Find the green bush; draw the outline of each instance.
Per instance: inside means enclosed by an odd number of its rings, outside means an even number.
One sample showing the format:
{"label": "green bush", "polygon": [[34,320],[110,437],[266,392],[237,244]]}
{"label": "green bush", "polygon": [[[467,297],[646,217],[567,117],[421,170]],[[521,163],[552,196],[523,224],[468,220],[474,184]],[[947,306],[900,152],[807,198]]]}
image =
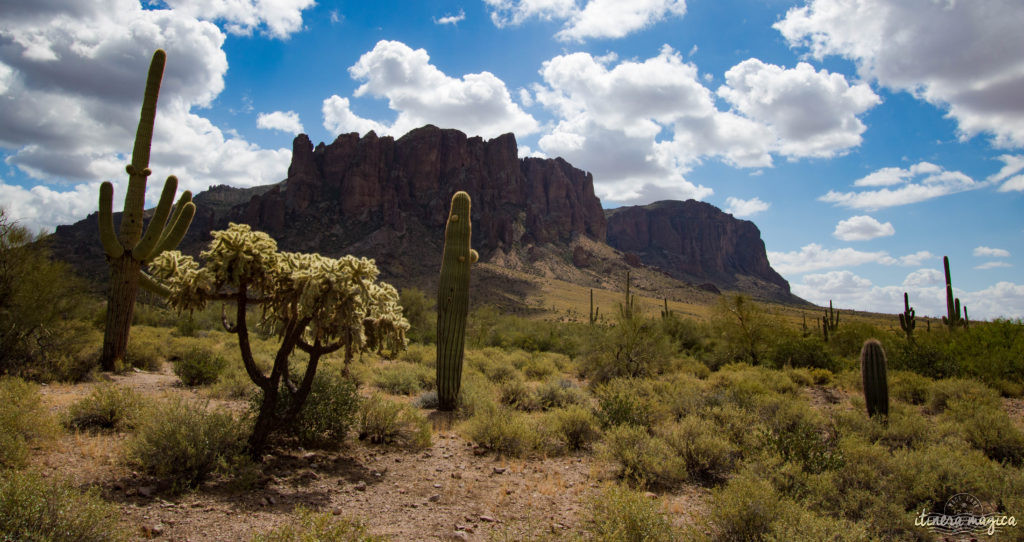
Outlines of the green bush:
{"label": "green bush", "polygon": [[965,400],[981,405],[999,405],[1000,401],[997,393],[983,384],[974,380],[959,378],[950,378],[937,381],[933,383],[929,397],[927,407],[930,412],[937,413],[944,411],[950,402],[956,400]]}
{"label": "green bush", "polygon": [[396,395],[414,395],[422,390],[432,389],[436,380],[436,374],[435,370],[423,365],[417,365],[400,362],[379,367],[376,371],[374,382],[375,386],[389,393]]}
{"label": "green bush", "polygon": [[405,288],[400,291],[400,303],[403,308],[403,315],[411,325],[406,335],[411,343],[433,344],[436,340],[436,310],[434,306],[434,299],[427,296],[425,292],[417,288]]}
{"label": "green bush", "polygon": [[648,380],[624,378],[612,380],[600,386],[593,392],[599,403],[598,418],[604,428],[627,424],[644,428],[649,430],[670,416],[668,409],[654,390],[654,384]]}
{"label": "green bush", "polygon": [[932,380],[926,377],[916,373],[908,371],[889,371],[889,394],[893,397],[914,405],[920,405],[925,403],[929,398],[931,392]]}
{"label": "green bush", "polygon": [[431,442],[431,427],[429,421],[413,407],[384,398],[381,394],[376,393],[362,402],[359,414],[359,440],[367,440],[376,444],[394,444],[413,449],[421,449],[429,447]]}
{"label": "green bush", "polygon": [[124,359],[124,369],[133,368],[153,372],[161,371],[165,358],[162,351],[166,346],[166,342],[160,338],[150,329],[140,326],[135,326],[130,336]]}
{"label": "green bush", "polygon": [[126,529],[119,524],[121,513],[117,507],[102,500],[95,488],[83,493],[66,483],[45,479],[33,472],[1,471],[0,476],[0,540],[9,541],[96,542],[129,540],[129,535]]}
{"label": "green bush", "polygon": [[801,368],[812,368],[834,370],[838,368],[838,363],[831,354],[825,348],[825,344],[817,337],[802,337],[795,332],[778,332],[770,349],[767,356],[772,362],[772,367],[781,368],[787,366]]}
{"label": "green bush", "polygon": [[632,425],[618,425],[607,430],[599,448],[600,455],[618,464],[620,477],[642,485],[669,488],[677,486],[689,478],[686,462],[661,437],[652,437],[644,428]]}
{"label": "green bush", "polygon": [[556,376],[549,379],[536,388],[535,392],[536,398],[539,403],[540,408],[546,410],[550,409],[561,408],[572,405],[584,404],[587,399],[586,394],[570,380]]}
{"label": "green bush", "polygon": [[725,437],[721,435],[719,428],[706,419],[695,415],[690,415],[675,423],[659,428],[658,433],[683,461],[689,478],[693,482],[710,485],[721,483],[734,471],[741,457],[741,451]]}
{"label": "green bush", "polygon": [[88,396],[77,401],[70,406],[66,414],[64,422],[65,426],[72,429],[92,429],[125,431],[134,427],[140,410],[144,404],[141,396],[133,390],[119,387],[110,383],[98,385]]}
{"label": "green bush", "polygon": [[389,539],[382,536],[370,535],[365,525],[357,519],[343,518],[338,518],[326,513],[319,513],[300,505],[295,510],[296,520],[261,534],[254,535],[251,542],[383,542]]}
{"label": "green bush", "polygon": [[16,377],[0,377],[0,468],[24,467],[30,448],[55,437],[58,430],[56,421],[41,403],[39,392],[39,386]]}
{"label": "green bush", "polygon": [[539,433],[526,415],[492,403],[487,404],[476,410],[464,425],[464,430],[468,439],[487,449],[504,456],[519,457],[524,457],[539,446]]}
{"label": "green bush", "polygon": [[220,354],[208,348],[202,347],[194,347],[185,352],[181,358],[174,363],[174,372],[186,386],[204,386],[214,383],[224,371],[228,364],[227,360]]}
{"label": "green bush", "polygon": [[[286,432],[295,437],[302,446],[322,447],[341,443],[352,426],[360,407],[360,400],[355,383],[342,375],[341,370],[334,370],[330,367],[323,367],[316,373],[308,396],[292,426],[285,428]],[[282,391],[279,407],[282,413],[291,405],[291,394],[285,386]]]}
{"label": "green bush", "polygon": [[537,396],[532,387],[520,378],[507,380],[503,382],[499,385],[499,401],[503,404],[517,409],[523,411],[535,411],[541,409],[541,405]]}
{"label": "green bush", "polygon": [[595,384],[600,384],[616,378],[643,377],[655,376],[664,372],[670,367],[673,349],[668,337],[661,332],[657,322],[635,314],[630,316],[622,314],[619,318],[616,326],[607,329],[592,343],[590,348],[582,358],[581,372]]}
{"label": "green bush", "polygon": [[886,349],[890,369],[910,371],[932,378],[945,378],[959,375],[961,372],[956,359],[950,353],[944,343],[948,340],[945,333],[917,334],[913,343],[898,339],[889,341],[886,345]]}
{"label": "green bush", "polygon": [[622,485],[612,484],[607,486],[589,502],[589,531],[594,539],[606,542],[671,542],[679,539],[680,534],[675,530],[667,514],[661,511],[657,501],[648,498],[643,493]]}
{"label": "green bush", "polygon": [[545,415],[543,424],[549,429],[559,445],[570,451],[575,451],[588,448],[600,435],[598,423],[595,416],[590,410],[579,405],[573,405],[566,408],[548,411]]}
{"label": "green bush", "polygon": [[243,451],[248,428],[246,423],[241,423],[229,412],[222,410],[208,410],[205,404],[175,398],[156,405],[140,417],[136,431],[125,444],[125,458],[128,464],[147,474],[169,482],[175,491],[196,486],[216,472],[226,472]]}
{"label": "green bush", "polygon": [[723,487],[715,491],[712,497],[712,505],[709,518],[716,532],[715,540],[742,542],[765,540],[766,535],[771,531],[773,523],[780,514],[783,508],[781,496],[768,482],[746,473],[732,479]]}
{"label": "green bush", "polygon": [[227,368],[207,390],[210,396],[222,399],[249,399],[254,395],[258,393],[259,389],[252,381],[245,370],[240,360],[237,360],[233,363],[229,363]]}
{"label": "green bush", "polygon": [[1020,466],[1024,463],[1024,434],[1016,428],[1011,418],[999,405],[958,399],[949,402],[947,413],[960,424],[965,438],[974,447],[980,450],[993,460]]}

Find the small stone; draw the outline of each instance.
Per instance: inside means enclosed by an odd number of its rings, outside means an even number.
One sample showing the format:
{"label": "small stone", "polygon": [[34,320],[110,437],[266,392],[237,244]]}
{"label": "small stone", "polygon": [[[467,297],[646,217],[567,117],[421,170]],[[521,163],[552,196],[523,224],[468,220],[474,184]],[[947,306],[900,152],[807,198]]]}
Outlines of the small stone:
{"label": "small stone", "polygon": [[462,478],[462,474],[459,472],[453,472],[452,471],[451,476],[453,479],[460,479]]}
{"label": "small stone", "polygon": [[402,462],[402,458],[398,457],[395,457],[394,460],[395,463],[400,463]]}
{"label": "small stone", "polygon": [[429,502],[438,502],[440,499],[440,495],[438,494],[433,494],[435,495],[431,495],[428,499]]}
{"label": "small stone", "polygon": [[424,452],[422,456],[422,458],[427,459],[432,457],[432,455],[428,452]]}
{"label": "small stone", "polygon": [[644,495],[646,498],[653,499],[657,497],[657,496],[655,493],[651,492],[647,491],[649,492],[645,492]]}
{"label": "small stone", "polygon": [[339,515],[340,515],[344,512],[343,511],[341,507],[337,507],[332,510],[332,514],[336,516]]}
{"label": "small stone", "polygon": [[494,467],[493,469],[493,473],[496,474],[501,474],[505,473],[507,469],[503,467]]}
{"label": "small stone", "polygon": [[262,501],[264,506],[272,506],[276,504],[276,498],[272,496],[269,495],[264,497]]}
{"label": "small stone", "polygon": [[360,480],[355,486],[354,488],[358,491],[365,491],[367,487],[367,485],[365,481]]}
{"label": "small stone", "polygon": [[480,515],[482,516],[479,516],[480,521],[486,522],[488,523],[492,523],[496,522],[496,519],[490,516],[484,515]]}
{"label": "small stone", "polygon": [[151,486],[143,486],[138,488],[137,494],[142,497],[147,497],[147,498],[152,496],[155,490],[155,488]]}
{"label": "small stone", "polygon": [[514,491],[510,488],[508,488],[505,490],[505,494],[507,495],[511,495],[513,492]]}
{"label": "small stone", "polygon": [[468,541],[469,539],[468,535],[462,531],[455,531],[450,535],[450,539],[455,540],[459,540]]}
{"label": "small stone", "polygon": [[442,484],[436,483],[432,486],[437,489],[443,487]]}

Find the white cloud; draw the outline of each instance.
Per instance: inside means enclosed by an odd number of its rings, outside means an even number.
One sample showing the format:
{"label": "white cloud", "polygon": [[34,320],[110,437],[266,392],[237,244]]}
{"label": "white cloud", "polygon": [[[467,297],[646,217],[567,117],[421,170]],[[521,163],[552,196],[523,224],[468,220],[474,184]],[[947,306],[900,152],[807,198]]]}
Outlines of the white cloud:
{"label": "white cloud", "polygon": [[880,103],[880,99],[865,83],[850,85],[843,75],[822,70],[816,72],[810,64],[802,62],[792,69],[787,69],[751,58],[734,66],[725,73],[726,83],[718,89],[717,94],[728,101],[734,108],[749,118],[771,127],[779,140],[778,152],[786,156],[801,157],[830,157],[860,144],[866,127],[856,116]]}
{"label": "white cloud", "polygon": [[[919,318],[927,316],[935,318],[946,314],[945,291],[941,270],[933,269],[922,269],[909,273],[901,285],[877,286],[869,280],[845,270],[806,275],[799,281],[791,281],[791,288],[796,295],[820,305],[825,305],[831,300],[839,307],[868,311],[894,314],[903,310],[903,292],[908,292],[910,303]],[[1000,282],[995,285],[979,291],[969,292],[954,288],[954,293],[969,310],[971,319],[993,319],[999,317],[1024,318],[1024,286],[1008,282]],[[924,323],[918,322],[919,331]],[[932,325],[941,325],[940,321]]]}
{"label": "white cloud", "polygon": [[1020,191],[1024,191],[1024,175],[1018,175],[1005,181],[1002,185],[998,190],[999,192]]}
{"label": "white cloud", "polygon": [[998,157],[1004,164],[1000,171],[988,178],[988,181],[996,183],[1003,182],[998,191],[1002,192],[1015,191],[1024,191],[1024,175],[1019,174],[1024,168],[1024,155],[1013,155],[1005,154]]}
{"label": "white cloud", "polygon": [[861,77],[896,90],[903,90],[946,110],[957,122],[962,136],[966,138],[981,133],[993,134],[996,146],[1024,146],[1024,103],[1019,98],[1024,92],[1024,33],[1020,32],[1024,19],[1018,0],[955,1],[833,0],[810,0],[806,6],[791,8],[783,19],[774,25],[793,47],[807,48],[818,60],[832,54],[842,56],[855,62]]}
{"label": "white cloud", "polygon": [[[0,101],[0,145],[10,152],[7,163],[46,183],[75,183],[122,179],[132,145],[151,51],[161,47],[169,52],[158,106],[151,161],[151,187],[173,172],[180,180],[180,189],[201,190],[212,184],[248,186],[279,181],[285,176],[290,153],[288,149],[267,150],[221,130],[192,110],[210,105],[223,89],[227,60],[222,47],[225,37],[217,27],[174,10],[143,10],[136,0],[58,0],[20,4],[0,18],[0,40],[9,44],[0,48],[0,63],[10,71],[1,70],[5,99]],[[41,226],[74,219],[63,211],[93,209],[97,198],[78,185],[65,190],[42,187],[17,196],[25,207],[11,210],[14,216],[30,217]],[[81,205],[54,203],[77,197],[85,198]]]}
{"label": "white cloud", "polygon": [[834,230],[833,236],[841,240],[848,241],[863,241],[887,236],[891,236],[895,234],[895,229],[890,222],[882,223],[870,216],[864,215],[859,215],[839,222]]}
{"label": "white cloud", "polygon": [[922,162],[907,169],[890,167],[879,170],[854,182],[854,186],[863,187],[884,187],[874,190],[868,190],[857,192],[840,192],[832,190],[817,199],[825,202],[856,209],[875,210],[893,206],[905,205],[978,188],[983,185],[960,171],[948,171],[934,164]]}
{"label": "white cloud", "polygon": [[351,111],[349,99],[333,95],[323,101],[322,112],[324,119],[323,126],[330,132],[336,134],[355,132],[363,135],[371,131],[381,134],[389,133],[389,128],[372,120],[363,118]]}
{"label": "white cloud", "polygon": [[348,71],[352,77],[363,82],[354,93],[355,98],[367,95],[388,99],[389,107],[399,113],[393,124],[386,127],[356,116],[351,112],[347,99],[334,96],[324,101],[325,125],[329,129],[338,122],[327,120],[328,106],[335,117],[362,126],[377,125],[385,133],[400,135],[425,124],[434,124],[444,128],[457,128],[469,134],[494,137],[510,131],[523,136],[540,130],[537,121],[513,102],[505,83],[489,72],[466,74],[460,79],[448,76],[431,64],[428,53],[422,49],[413,50],[402,42],[382,40],[370,51],[362,55]]}
{"label": "white cloud", "polygon": [[768,209],[771,204],[763,201],[756,197],[746,200],[733,197],[726,198],[727,207],[726,212],[730,213],[739,218],[752,216]]}
{"label": "white cloud", "polygon": [[302,29],[302,11],[315,6],[315,0],[162,0],[164,4],[186,16],[198,19],[223,22],[226,30],[230,33],[238,35],[250,35],[257,29],[275,38],[286,39],[292,34]]}
{"label": "white cloud", "polygon": [[979,270],[984,270],[996,268],[1005,268],[1012,267],[1012,265],[1006,262],[1002,261],[990,261],[976,266],[975,265],[974,269]]}
{"label": "white cloud", "polygon": [[978,257],[996,257],[1003,258],[1010,257],[1010,252],[1004,249],[987,247],[988,246],[979,246],[973,249],[973,256]]}
{"label": "white cloud", "polygon": [[491,7],[491,19],[497,27],[521,24],[531,18],[566,21],[563,27],[556,35],[558,39],[566,41],[582,41],[589,38],[620,38],[673,16],[682,17],[686,11],[686,0],[634,0],[627,2],[616,0],[587,0],[581,5],[575,0],[484,0]]}
{"label": "white cloud", "polygon": [[279,130],[291,134],[296,134],[304,132],[303,126],[297,113],[293,111],[281,112],[283,111],[276,111],[269,113],[259,113],[257,120],[257,128],[264,129]]}
{"label": "white cloud", "polygon": [[465,20],[466,16],[464,10],[460,9],[457,15],[448,14],[440,18],[434,19],[435,24],[447,25],[449,24],[453,26],[464,20]]}
{"label": "white cloud", "polygon": [[924,261],[934,257],[929,251],[922,251],[897,258],[893,257],[886,251],[865,252],[850,248],[826,249],[816,243],[812,243],[801,247],[800,251],[782,252],[768,252],[767,254],[773,268],[782,274],[793,273],[803,273],[825,269],[856,266],[871,263],[889,266],[893,265],[910,266],[918,266]]}
{"label": "white cloud", "polygon": [[[96,209],[100,182],[84,183],[73,186],[70,190],[59,191],[40,185],[29,189],[16,185],[9,185],[0,180],[0,206],[5,208],[9,216],[34,232],[40,230],[52,231],[57,225],[68,224],[79,220]],[[123,190],[117,190],[123,196]],[[117,203],[114,209],[118,209]]]}

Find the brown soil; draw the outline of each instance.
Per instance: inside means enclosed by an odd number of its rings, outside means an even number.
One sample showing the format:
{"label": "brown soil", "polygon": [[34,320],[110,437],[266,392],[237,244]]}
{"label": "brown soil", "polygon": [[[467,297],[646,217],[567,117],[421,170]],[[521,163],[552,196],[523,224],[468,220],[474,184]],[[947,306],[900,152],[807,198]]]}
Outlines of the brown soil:
{"label": "brown soil", "polygon": [[[260,465],[256,489],[239,489],[224,481],[209,482],[191,492],[174,496],[124,465],[120,458],[126,434],[65,433],[56,443],[35,454],[32,465],[46,476],[66,479],[81,487],[98,486],[104,498],[119,505],[137,540],[204,541],[247,540],[256,534],[295,520],[295,508],[301,506],[361,520],[373,534],[389,535],[393,540],[528,540],[546,536],[554,538],[583,531],[588,502],[613,475],[609,466],[588,454],[556,458],[506,459],[483,453],[458,434],[448,419],[434,416],[433,444],[428,450],[414,452],[350,440],[340,450],[273,450]],[[118,383],[153,398],[177,394],[203,398],[202,394],[181,386],[177,378],[167,370],[161,373],[137,372],[112,378]],[[707,489],[688,486],[676,492],[654,496],[680,525],[691,522],[706,509]],[[96,383],[52,385],[43,388],[44,402],[57,413],[91,392]],[[244,408],[242,402],[210,401],[234,408]]]}

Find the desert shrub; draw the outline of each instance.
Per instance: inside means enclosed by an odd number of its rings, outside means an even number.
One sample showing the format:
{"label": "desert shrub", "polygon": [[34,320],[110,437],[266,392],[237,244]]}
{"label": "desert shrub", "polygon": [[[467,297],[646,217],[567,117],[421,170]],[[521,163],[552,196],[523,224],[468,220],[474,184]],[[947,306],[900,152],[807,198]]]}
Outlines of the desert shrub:
{"label": "desert shrub", "polygon": [[421,413],[410,406],[387,399],[377,392],[362,402],[359,413],[359,438],[377,444],[392,444],[413,449],[421,449],[431,446],[431,427],[429,422]]}
{"label": "desert shrub", "polygon": [[480,446],[504,456],[519,457],[524,457],[538,446],[538,433],[527,415],[512,410],[492,403],[476,410],[465,424],[464,429],[466,436]]}
{"label": "desert shrub", "polygon": [[409,323],[410,327],[407,333],[408,338],[410,342],[425,344],[431,344],[436,342],[436,318],[435,299],[431,299],[426,293],[417,288],[405,288],[400,291],[400,303],[403,308],[403,314]]}
{"label": "desert shrub", "polygon": [[503,404],[524,411],[533,411],[538,410],[542,407],[537,396],[531,386],[520,378],[504,381],[499,386],[499,401]]}
{"label": "desert shrub", "polygon": [[709,518],[716,532],[715,540],[743,542],[764,540],[766,535],[772,530],[772,524],[783,510],[782,496],[766,481],[745,472],[731,480],[724,486],[713,493],[711,510]]}
{"label": "desert shrub", "polygon": [[983,384],[974,380],[958,378],[950,378],[933,382],[927,405],[928,410],[933,413],[939,413],[945,410],[950,401],[959,400],[969,401],[979,404],[1000,405],[999,398],[994,391]]}
{"label": "desert shrub", "polygon": [[24,465],[30,448],[55,436],[58,430],[56,422],[41,402],[38,385],[28,382],[16,377],[0,377],[0,468],[20,467]]}
{"label": "desert shrub", "polygon": [[495,398],[497,394],[497,389],[487,378],[475,373],[464,374],[457,406],[458,418],[467,419],[474,415],[477,411],[497,405]]}
{"label": "desert shrub", "polygon": [[742,408],[732,403],[728,403],[710,407],[707,414],[719,429],[722,434],[742,450],[753,450],[758,449],[765,444],[761,437],[766,429],[756,413],[750,410]]}
{"label": "desert shrub", "polygon": [[374,380],[374,385],[389,393],[397,395],[413,395],[424,389],[429,389],[433,388],[436,378],[435,370],[425,366],[406,363],[396,363],[377,368]]}
{"label": "desert shrub", "polygon": [[[295,437],[302,446],[325,446],[341,443],[352,426],[360,406],[360,400],[355,383],[342,375],[340,370],[325,368],[317,372],[304,405],[291,426],[286,428],[286,433]],[[278,406],[284,412],[291,404],[291,392],[286,388],[282,388],[281,401]]]}
{"label": "desert shrub", "polygon": [[439,398],[436,390],[431,390],[420,394],[414,401],[413,404],[416,408],[432,410],[439,408]]}
{"label": "desert shrub", "polygon": [[218,378],[207,390],[210,396],[222,399],[249,399],[259,391],[259,388],[254,384],[245,371],[240,361],[236,360],[228,365]]}
{"label": "desert shrub", "polygon": [[663,319],[659,322],[661,333],[668,337],[676,350],[690,352],[702,349],[704,340],[707,332],[699,321],[690,318],[686,318],[675,316]]}
{"label": "desert shrub", "polygon": [[890,369],[910,371],[932,378],[945,378],[955,376],[960,373],[957,362],[950,354],[943,344],[947,340],[943,333],[935,334],[922,334],[918,333],[914,342],[899,339],[890,341],[885,345]]}
{"label": "desert shrub", "polygon": [[244,438],[248,423],[240,423],[230,412],[223,410],[208,410],[205,404],[175,398],[156,405],[139,418],[136,431],[125,444],[125,460],[132,466],[145,473],[171,483],[173,491],[196,486],[216,472],[225,472],[243,451],[245,443]]}
{"label": "desert shrub", "polygon": [[661,401],[654,389],[654,383],[648,380],[622,378],[610,381],[597,387],[594,392],[598,402],[598,418],[603,427],[608,427],[627,424],[649,429],[670,416],[667,406]]}
{"label": "desert shrub", "polygon": [[674,528],[667,514],[661,510],[657,501],[648,498],[641,492],[619,484],[610,484],[590,500],[588,509],[589,521],[588,530],[594,539],[609,542],[633,542],[637,541],[654,542],[670,542],[679,539],[679,534]]}
{"label": "desert shrub", "polygon": [[731,363],[741,362],[757,365],[768,361],[769,349],[772,343],[772,333],[776,322],[766,314],[762,306],[741,295],[734,296],[722,296],[714,309],[710,326],[714,340],[713,351],[708,353],[706,360],[712,369]]}
{"label": "desert shrub", "polygon": [[587,399],[586,394],[570,380],[556,376],[547,380],[535,389],[535,394],[541,408],[545,410],[565,407],[571,405],[583,404]]}
{"label": "desert shrub", "polygon": [[319,513],[300,505],[295,510],[296,519],[290,522],[264,533],[253,536],[251,542],[317,542],[321,541],[340,542],[382,542],[389,539],[382,536],[370,535],[365,525],[357,519],[339,518],[326,513]]}
{"label": "desert shrub", "polygon": [[1019,466],[1024,462],[1024,434],[1016,428],[1010,417],[998,404],[977,402],[968,400],[956,399],[947,404],[947,414],[959,423],[965,438],[972,446],[980,450],[995,461],[1006,462]]}
{"label": "desert shrub", "polygon": [[762,367],[756,367],[744,364],[731,364],[712,374],[708,380],[709,392],[716,401],[730,401],[742,406],[750,406],[758,397],[776,394],[795,395],[800,388],[783,372]]}
{"label": "desert shrub", "polygon": [[1006,379],[1024,385],[1024,321],[1020,320],[997,319],[991,322],[972,322],[968,333],[936,334],[945,337],[945,349],[949,356],[955,360],[959,375],[973,377],[991,385],[1000,380]]}
{"label": "desert shrub", "polygon": [[802,368],[815,368],[833,370],[838,368],[837,360],[825,349],[825,344],[817,337],[803,337],[794,331],[785,332],[777,331],[767,354],[773,367],[780,368],[787,366]]}
{"label": "desert shrub", "polygon": [[162,352],[166,344],[151,328],[136,326],[130,336],[123,361],[125,365],[122,369],[135,368],[147,371],[155,372],[161,369],[165,358]]}
{"label": "desert shrub", "polygon": [[397,359],[404,362],[420,365],[428,366],[433,369],[435,367],[436,353],[436,347],[432,345],[416,344],[409,344],[406,350],[400,353]]}
{"label": "desert shrub", "polygon": [[5,471],[0,473],[0,540],[11,541],[100,542],[129,540],[129,533],[119,523],[120,512],[117,507],[104,501],[95,488],[83,493],[66,483],[45,479],[34,472]]}
{"label": "desert shrub", "polygon": [[784,460],[799,463],[806,472],[817,473],[841,466],[841,456],[837,449],[837,435],[835,431],[828,431],[820,416],[805,401],[780,396],[762,398],[758,405],[758,411],[764,421],[765,427],[764,441],[768,448],[781,456]]}
{"label": "desert shrub", "polygon": [[140,411],[143,407],[143,398],[133,390],[126,388],[122,388],[110,383],[98,385],[88,396],[77,401],[70,406],[65,416],[64,423],[69,429],[88,429],[113,430],[124,431],[134,427]]}
{"label": "desert shrub", "polygon": [[690,414],[702,411],[707,405],[706,386],[705,382],[688,373],[678,373],[660,379],[651,383],[653,391],[663,408],[667,409],[674,419],[678,419]]}
{"label": "desert shrub", "polygon": [[958,493],[967,492],[985,502],[995,503],[1003,496],[1003,473],[999,465],[991,461],[980,451],[945,443],[939,443],[913,450],[904,450],[894,456],[898,478],[894,479],[894,487],[887,487],[887,492],[892,500],[902,504],[905,509],[919,513],[923,508],[940,513],[948,498]]}
{"label": "desert shrub", "polygon": [[632,425],[619,425],[608,429],[599,447],[600,456],[619,464],[619,477],[647,486],[660,487],[674,487],[688,479],[687,465],[662,438],[651,436],[644,428]]}
{"label": "desert shrub", "polygon": [[181,358],[174,363],[174,372],[186,386],[204,386],[214,383],[224,371],[228,364],[227,360],[220,354],[208,348],[202,347],[194,347],[185,352]]}
{"label": "desert shrub", "polygon": [[534,380],[540,380],[552,375],[559,371],[559,361],[563,364],[567,363],[560,358],[565,358],[565,355],[545,353],[535,353],[525,362],[521,368],[524,375],[528,378]]}
{"label": "desert shrub", "polygon": [[690,480],[699,483],[713,485],[724,481],[728,475],[732,473],[741,458],[741,451],[726,438],[720,434],[719,429],[707,419],[694,415],[690,415],[673,424],[659,428],[658,433],[685,464],[686,471]]}
{"label": "desert shrub", "polygon": [[[883,338],[887,335],[885,331],[866,323],[841,319],[838,329],[829,333],[828,349],[836,355],[845,358],[857,358],[865,341],[870,338]],[[888,345],[899,340],[882,340],[888,352]]]}
{"label": "desert shrub", "polygon": [[600,435],[599,425],[592,411],[579,405],[573,405],[566,408],[561,408],[547,412],[544,417],[543,425],[548,427],[554,439],[568,450],[573,451],[588,448]]}
{"label": "desert shrub", "polygon": [[810,371],[812,380],[815,385],[824,386],[832,384],[834,377],[833,371],[821,368],[815,368]]}
{"label": "desert shrub", "polygon": [[646,377],[660,374],[669,368],[673,353],[673,348],[666,335],[662,334],[656,321],[647,319],[639,315],[621,313],[615,326],[607,329],[595,340],[582,358],[581,371],[595,384],[603,383],[615,378]]}
{"label": "desert shrub", "polygon": [[764,535],[764,540],[771,542],[813,542],[818,541],[841,542],[860,542],[872,539],[866,529],[861,525],[842,518],[816,513],[799,504],[786,499],[779,505],[779,517],[771,524],[770,531]]}
{"label": "desert shrub", "polygon": [[920,405],[925,403],[929,398],[932,385],[932,380],[926,377],[916,373],[908,371],[890,371],[888,383],[890,396],[914,405]]}

